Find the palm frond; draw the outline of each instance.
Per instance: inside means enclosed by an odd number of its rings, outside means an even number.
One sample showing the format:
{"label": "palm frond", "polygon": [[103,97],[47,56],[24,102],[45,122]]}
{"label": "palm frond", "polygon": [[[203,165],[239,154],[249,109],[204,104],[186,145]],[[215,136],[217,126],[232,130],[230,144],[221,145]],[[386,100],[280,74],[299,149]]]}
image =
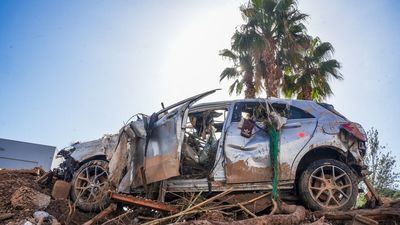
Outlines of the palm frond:
{"label": "palm frond", "polygon": [[280,0],[276,6],[274,10],[277,13],[281,15],[283,14],[287,14],[291,7],[295,7],[297,6],[297,2],[294,0]]}
{"label": "palm frond", "polygon": [[240,95],[242,93],[244,85],[244,81],[242,78],[242,80],[237,82],[236,87],[236,95]]}
{"label": "palm frond", "polygon": [[297,90],[296,85],[296,76],[294,75],[285,74],[283,78],[283,80],[282,91],[285,96],[291,99]]}
{"label": "palm frond", "polygon": [[265,1],[262,0],[251,0],[251,4],[255,7],[257,8],[261,8],[263,6],[263,2]]}
{"label": "palm frond", "polygon": [[313,57],[317,60],[329,58],[334,53],[334,49],[331,43],[327,42],[321,42],[323,43],[319,43],[315,48],[313,52]]}
{"label": "palm frond", "polygon": [[335,79],[342,80],[343,78],[342,74],[338,71],[341,67],[340,63],[336,60],[335,59],[331,59],[320,63],[319,72],[322,76],[323,75],[327,76],[328,74],[332,75]]}
{"label": "palm frond", "polygon": [[235,91],[237,83],[240,81],[236,79],[229,87],[229,91],[228,89],[229,93],[229,95],[233,95],[231,94]]}
{"label": "palm frond", "polygon": [[240,74],[239,73],[235,67],[228,67],[224,69],[220,75],[220,83],[224,78],[225,80],[225,78],[229,80],[230,79],[239,77]]}
{"label": "palm frond", "polygon": [[300,11],[295,11],[291,14],[293,15],[290,15],[289,19],[288,19],[290,23],[295,23],[302,22],[309,18],[309,15],[302,13],[298,12]]}
{"label": "palm frond", "polygon": [[266,13],[271,14],[277,5],[277,1],[273,0],[264,0],[262,6],[262,8]]}
{"label": "palm frond", "polygon": [[233,60],[233,61],[237,59],[238,57],[234,52],[228,49],[224,49],[220,51],[219,54],[219,55],[230,59]]}

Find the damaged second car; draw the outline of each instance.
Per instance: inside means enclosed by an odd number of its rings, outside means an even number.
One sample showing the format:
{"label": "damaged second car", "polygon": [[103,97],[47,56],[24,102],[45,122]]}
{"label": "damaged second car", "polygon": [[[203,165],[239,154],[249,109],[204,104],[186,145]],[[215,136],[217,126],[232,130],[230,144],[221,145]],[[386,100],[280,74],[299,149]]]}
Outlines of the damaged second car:
{"label": "damaged second car", "polygon": [[[359,124],[352,122],[335,110],[332,105],[311,101],[269,98],[265,99],[247,99],[196,104],[199,100],[217,91],[212,90],[181,101],[150,115],[138,114],[115,135],[107,135],[97,140],[74,144],[62,150],[57,154],[65,160],[56,171],[58,177],[71,183],[71,198],[81,210],[95,211],[106,207],[110,202],[109,191],[152,199],[161,202],[174,202],[181,193],[204,193],[211,196],[231,188],[239,199],[253,194],[273,190],[274,169],[278,171],[278,189],[282,196],[289,195],[299,198],[310,210],[346,210],[354,206],[358,193],[358,184],[366,174],[366,168],[363,163],[365,152],[366,133]],[[278,168],[273,168],[271,161],[270,146],[271,138],[267,128],[272,124],[278,125],[278,141],[279,145]],[[268,204],[259,204],[255,212],[263,210]],[[233,198],[221,199],[229,203]]]}

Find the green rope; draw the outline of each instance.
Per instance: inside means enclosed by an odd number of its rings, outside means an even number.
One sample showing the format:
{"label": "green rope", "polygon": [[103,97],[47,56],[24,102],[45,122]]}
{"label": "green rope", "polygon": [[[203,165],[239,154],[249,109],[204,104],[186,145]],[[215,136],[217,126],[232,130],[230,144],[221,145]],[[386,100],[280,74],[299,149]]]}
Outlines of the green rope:
{"label": "green rope", "polygon": [[269,126],[268,131],[268,133],[270,137],[270,147],[269,151],[271,163],[272,169],[273,167],[272,189],[272,198],[275,200],[279,198],[278,189],[279,166],[279,161],[278,157],[279,153],[279,133],[273,126]]}

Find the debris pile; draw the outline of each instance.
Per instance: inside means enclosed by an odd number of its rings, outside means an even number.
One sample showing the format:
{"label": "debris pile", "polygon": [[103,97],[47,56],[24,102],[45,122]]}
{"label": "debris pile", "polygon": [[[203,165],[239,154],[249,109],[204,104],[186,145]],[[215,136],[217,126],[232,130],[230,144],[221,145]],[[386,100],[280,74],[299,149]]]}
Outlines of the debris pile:
{"label": "debris pile", "polygon": [[96,215],[92,213],[85,213],[79,212],[69,215],[72,204],[68,199],[55,199],[51,198],[51,192],[52,182],[43,184],[39,184],[38,180],[45,174],[43,170],[36,168],[35,169],[25,170],[0,170],[0,224],[14,225],[27,224],[25,225],[34,224],[50,224],[54,225],[61,224],[67,224],[68,218],[70,216],[69,221],[76,221],[70,224],[81,224]]}
{"label": "debris pile", "polygon": [[175,201],[166,203],[155,201],[140,197],[110,192],[111,204],[100,212],[83,212],[76,208],[74,203],[63,195],[52,189],[54,182],[50,179],[43,181],[42,177],[46,174],[38,168],[30,170],[0,170],[0,224],[14,225],[21,224],[50,224],[54,225],[63,224],[82,224],[86,225],[99,224],[109,225],[116,224],[143,224],[147,225],[177,223],[183,225],[209,225],[214,224],[223,225],[234,224],[238,225],[253,224],[274,224],[278,225],[305,224],[321,225],[326,224],[398,224],[400,220],[400,200],[385,201],[382,206],[369,209],[358,209],[342,212],[337,211],[323,212],[311,212],[299,205],[288,205],[284,202],[271,202],[271,192],[242,194],[235,192],[232,188],[214,195],[207,193],[185,193],[178,195]]}
{"label": "debris pile", "polygon": [[34,210],[45,209],[49,205],[50,201],[50,196],[37,191],[33,189],[28,187],[22,186],[13,193],[10,200],[13,207],[13,208],[18,209],[36,209]]}

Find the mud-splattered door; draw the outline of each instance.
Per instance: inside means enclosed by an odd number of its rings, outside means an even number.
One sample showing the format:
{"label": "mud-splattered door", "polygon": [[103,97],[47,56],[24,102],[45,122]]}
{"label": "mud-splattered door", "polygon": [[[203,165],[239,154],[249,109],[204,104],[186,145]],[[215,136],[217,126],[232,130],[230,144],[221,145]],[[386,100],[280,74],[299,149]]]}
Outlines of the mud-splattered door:
{"label": "mud-splattered door", "polygon": [[178,108],[164,116],[155,123],[148,145],[145,160],[145,167],[146,183],[150,183],[170,178],[179,175],[180,156],[181,148],[184,136],[184,133],[182,129],[182,120],[188,110],[186,106]]}
{"label": "mud-splattered door", "polygon": [[[292,171],[291,165],[292,165],[294,160],[297,155],[304,147],[307,143],[312,137],[316,128],[317,123],[317,119],[310,114],[300,109],[293,106],[286,107],[286,116],[288,120],[281,130],[280,149],[280,180],[288,180],[295,179],[295,171]],[[280,107],[277,104],[276,107]]]}
{"label": "mud-splattered door", "polygon": [[[247,137],[241,136],[241,120],[245,114],[253,114],[249,116],[257,123],[257,117],[253,112],[260,112],[259,107],[265,108],[265,102],[261,101],[257,102],[240,102],[235,104],[232,117],[231,122],[228,126],[225,138],[224,151],[226,159],[225,162],[225,172],[227,183],[263,182],[272,180],[272,170],[269,155],[269,137],[265,130],[258,128],[263,127],[262,123],[252,129],[251,135]],[[292,162],[297,154],[298,154],[311,138],[316,127],[317,120],[311,115],[304,111],[289,104],[276,102],[271,105],[277,112],[287,117],[287,122],[282,128],[280,132],[280,151],[279,180],[289,180],[295,178],[291,169]]]}
{"label": "mud-splattered door", "polygon": [[245,137],[241,135],[241,127],[242,125],[241,120],[246,114],[254,112],[257,107],[262,107],[263,103],[257,102],[239,102],[234,105],[231,121],[226,132],[224,144],[225,162],[225,172],[227,183],[235,183],[258,182],[267,181],[271,180],[270,163],[268,150],[269,148],[269,137],[265,131],[256,126],[252,129],[250,137]]}

